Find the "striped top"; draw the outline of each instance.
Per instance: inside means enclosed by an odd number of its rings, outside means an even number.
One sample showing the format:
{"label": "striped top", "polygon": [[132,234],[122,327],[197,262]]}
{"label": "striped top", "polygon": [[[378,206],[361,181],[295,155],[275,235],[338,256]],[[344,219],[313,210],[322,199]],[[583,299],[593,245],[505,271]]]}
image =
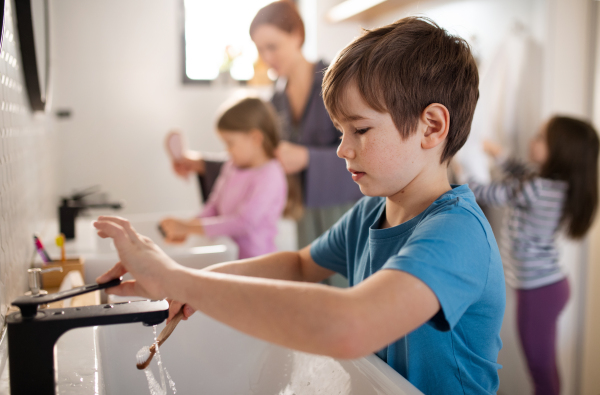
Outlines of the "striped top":
{"label": "striped top", "polygon": [[533,289],[554,283],[565,278],[566,274],[559,265],[559,255],[556,243],[556,237],[558,232],[568,185],[565,181],[536,177],[527,177],[525,182],[519,179],[532,173],[526,165],[513,158],[499,160],[499,165],[508,176],[504,181],[487,185],[482,185],[470,180],[469,185],[479,203],[488,206],[506,206],[509,212],[503,217],[503,226],[500,239],[500,246],[507,282],[511,287],[521,289]]}

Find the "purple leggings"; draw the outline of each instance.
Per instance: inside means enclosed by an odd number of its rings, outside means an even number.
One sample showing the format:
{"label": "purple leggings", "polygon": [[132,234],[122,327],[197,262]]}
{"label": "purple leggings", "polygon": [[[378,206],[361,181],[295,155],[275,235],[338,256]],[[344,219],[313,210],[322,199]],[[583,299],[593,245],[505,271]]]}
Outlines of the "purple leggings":
{"label": "purple leggings", "polygon": [[558,282],[538,288],[529,290],[517,290],[518,303],[517,310],[518,327],[521,341],[535,389],[535,395],[559,395],[560,389],[560,384],[556,361],[556,343],[557,319],[569,299],[569,284],[566,278]]}

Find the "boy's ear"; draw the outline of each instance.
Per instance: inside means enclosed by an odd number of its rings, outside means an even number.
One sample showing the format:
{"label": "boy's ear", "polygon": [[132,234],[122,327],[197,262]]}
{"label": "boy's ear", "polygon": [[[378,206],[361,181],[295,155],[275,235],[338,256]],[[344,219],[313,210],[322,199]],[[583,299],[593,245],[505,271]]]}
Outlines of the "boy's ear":
{"label": "boy's ear", "polygon": [[446,140],[448,134],[450,123],[450,118],[448,109],[444,105],[437,103],[432,103],[424,109],[421,114],[420,121],[421,126],[424,130],[421,145],[422,149],[430,149],[435,147]]}

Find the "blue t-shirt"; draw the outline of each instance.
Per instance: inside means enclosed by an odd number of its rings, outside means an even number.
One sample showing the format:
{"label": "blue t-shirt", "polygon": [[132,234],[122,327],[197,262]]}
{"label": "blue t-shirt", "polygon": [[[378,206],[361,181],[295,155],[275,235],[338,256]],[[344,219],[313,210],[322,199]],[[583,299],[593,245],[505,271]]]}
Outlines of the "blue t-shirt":
{"label": "blue t-shirt", "polygon": [[502,264],[496,241],[490,226],[467,185],[457,186],[441,196],[419,215],[403,224],[388,229],[378,229],[385,210],[385,197],[364,197],[331,228],[311,245],[311,256],[317,264],[348,277],[350,286],[357,284],[379,270],[390,269],[404,271],[420,279],[434,292],[441,306],[440,311],[428,322],[407,335],[379,351],[377,355],[427,395],[440,394],[495,394],[499,385],[497,357],[502,343],[499,335],[505,308],[505,287]]}

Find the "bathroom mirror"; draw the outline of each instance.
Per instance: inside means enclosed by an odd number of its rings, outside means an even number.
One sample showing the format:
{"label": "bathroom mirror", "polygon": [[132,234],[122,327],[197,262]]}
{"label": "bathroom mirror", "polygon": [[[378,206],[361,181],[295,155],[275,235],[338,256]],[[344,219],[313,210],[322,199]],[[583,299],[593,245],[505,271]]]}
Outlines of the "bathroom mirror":
{"label": "bathroom mirror", "polygon": [[[4,0],[0,0],[0,32],[2,32],[3,32],[4,22],[4,14],[5,2]],[[0,48],[1,50],[2,42],[2,37],[0,37]],[[2,34],[0,33],[0,34],[1,36]]]}
{"label": "bathroom mirror", "polygon": [[32,111],[44,111],[48,92],[47,92],[49,69],[49,32],[48,0],[20,0],[15,2],[15,7],[20,46],[22,57],[22,64],[26,87],[28,94],[30,104]]}

